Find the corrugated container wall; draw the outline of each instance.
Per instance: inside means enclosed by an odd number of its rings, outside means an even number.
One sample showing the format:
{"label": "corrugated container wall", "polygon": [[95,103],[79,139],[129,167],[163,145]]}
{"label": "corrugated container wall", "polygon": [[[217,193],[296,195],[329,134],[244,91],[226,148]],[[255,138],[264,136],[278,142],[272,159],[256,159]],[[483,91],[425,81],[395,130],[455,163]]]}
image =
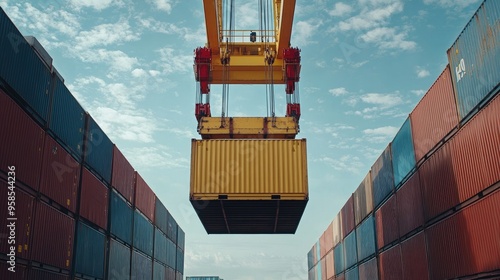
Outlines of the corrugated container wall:
{"label": "corrugated container wall", "polygon": [[426,248],[426,244],[424,232],[420,232],[420,233],[401,243],[401,250],[403,270],[403,280],[429,280],[428,269],[428,262]]}
{"label": "corrugated container wall", "polygon": [[154,260],[153,267],[153,280],[165,280],[166,278],[166,267],[163,265],[155,261]]}
{"label": "corrugated container wall", "polygon": [[345,275],[345,280],[359,280],[359,273],[358,266],[354,266],[354,267],[348,270],[346,270]]}
{"label": "corrugated container wall", "polygon": [[135,184],[135,205],[150,221],[154,221],[155,207],[155,202],[156,198],[154,193],[137,171],[135,173],[136,186]]}
{"label": "corrugated container wall", "polygon": [[133,242],[133,246],[149,256],[153,256],[154,227],[140,211],[136,210],[134,212],[134,219]]}
{"label": "corrugated container wall", "polygon": [[45,126],[48,114],[50,101],[50,87],[51,75],[50,71],[47,67],[37,55],[2,9],[0,7],[0,26],[3,26],[0,30],[0,61],[2,61],[0,68],[0,79],[13,89],[16,94],[38,115],[37,120]]}
{"label": "corrugated container wall", "polygon": [[500,5],[499,1],[493,0],[486,0],[480,7],[448,51],[448,58],[451,69],[461,120],[465,117],[493,90],[497,89],[500,79],[500,71],[498,67],[500,63]]}
{"label": "corrugated container wall", "polygon": [[314,261],[313,249],[315,248],[311,248],[311,249],[308,253],[307,257],[308,265],[308,270],[312,270],[311,269],[314,265],[315,264]]}
{"label": "corrugated container wall", "polygon": [[134,250],[132,253],[131,276],[131,280],[150,280],[152,277],[152,260],[148,258],[144,255]]}
{"label": "corrugated container wall", "polygon": [[321,272],[322,280],[327,280],[326,263],[326,259],[324,258],[320,261],[321,263]]}
{"label": "corrugated container wall", "polygon": [[180,272],[176,272],[176,276],[175,280],[183,280],[183,274]]}
{"label": "corrugated container wall", "polygon": [[334,263],[334,251],[332,250],[326,255],[325,259],[326,275],[326,279],[329,279],[335,276]]}
{"label": "corrugated container wall", "polygon": [[378,273],[377,258],[375,257],[359,265],[359,279],[362,280],[378,280]]}
{"label": "corrugated container wall", "polygon": [[344,244],[345,266],[346,270],[353,266],[354,265],[358,262],[357,245],[356,231],[352,231],[344,240]]}
{"label": "corrugated container wall", "polygon": [[178,226],[177,231],[177,244],[179,248],[183,251],[184,251],[185,247],[185,233],[180,226]]}
{"label": "corrugated container wall", "polygon": [[101,233],[81,222],[79,222],[78,227],[76,244],[75,273],[98,278],[104,278],[105,252],[106,239],[105,235]]}
{"label": "corrugated container wall", "polygon": [[80,216],[83,217],[93,223],[106,230],[108,226],[109,196],[109,189],[85,167],[82,170],[80,202]]}
{"label": "corrugated container wall", "polygon": [[314,266],[313,268],[311,268],[308,272],[308,280],[316,280],[316,274],[315,276],[316,270]]}
{"label": "corrugated container wall", "polygon": [[417,105],[410,115],[412,129],[412,133],[416,160],[418,162],[440,142],[448,133],[458,125],[458,114],[454,94],[449,65],[447,65],[445,69]]}
{"label": "corrugated container wall", "polygon": [[341,210],[342,222],[343,237],[345,238],[354,228],[355,226],[354,199],[353,195],[351,195]]}
{"label": "corrugated container wall", "polygon": [[86,164],[104,180],[107,184],[111,184],[111,178],[113,155],[113,145],[111,141],[108,137],[91,116],[87,114],[87,121],[86,119],[87,126],[85,147],[84,154],[84,160]]}
{"label": "corrugated container wall", "polygon": [[167,234],[168,228],[168,222],[167,224],[168,216],[168,212],[166,208],[161,201],[157,198],[156,197],[155,204],[155,225],[162,231],[166,234]]}
{"label": "corrugated container wall", "polygon": [[368,172],[364,179],[354,193],[354,199],[355,219],[356,225],[359,225],[363,219],[367,217],[367,215],[373,211],[373,202],[372,185],[372,181],[370,172]]}
{"label": "corrugated container wall", "polygon": [[166,265],[167,263],[167,238],[159,229],[155,227],[155,234],[154,239],[155,237],[154,246],[154,258],[160,262]]}
{"label": "corrugated container wall", "polygon": [[[377,248],[380,249],[393,242],[399,238],[399,233],[397,203],[397,197],[399,194],[399,190],[395,195],[391,196],[375,213],[376,224],[377,240]],[[404,218],[412,219],[411,217],[407,217],[408,215],[405,211],[399,214]]]}
{"label": "corrugated container wall", "polygon": [[394,185],[398,188],[400,184],[415,167],[416,164],[412,137],[411,124],[410,118],[407,118],[405,122],[396,135],[393,141],[391,146],[392,154],[392,159],[394,178]]}
{"label": "corrugated container wall", "polygon": [[168,212],[167,211],[168,216],[167,223],[167,237],[171,239],[175,245],[176,243],[177,245],[177,230],[178,226],[177,223],[172,215]]}
{"label": "corrugated container wall", "polygon": [[7,269],[11,266],[9,265],[8,265],[6,261],[1,261],[0,264],[0,279],[19,280],[25,280],[28,273],[26,266],[21,265],[18,263],[16,264],[15,273],[13,273]]}
{"label": "corrugated container wall", "polygon": [[32,269],[28,271],[28,278],[26,279],[46,280],[69,280],[69,276],[60,273],[48,271],[46,270],[36,269]]}
{"label": "corrugated container wall", "polygon": [[126,280],[130,279],[130,271],[131,251],[130,247],[128,247],[115,240],[111,237],[109,240],[109,245],[108,272],[108,280]]}
{"label": "corrugated container wall", "polygon": [[399,244],[386,251],[382,252],[379,256],[379,270],[380,280],[399,280],[403,279],[403,271],[401,255],[401,249]]}
{"label": "corrugated container wall", "polygon": [[316,279],[319,280],[323,280],[322,271],[322,265],[321,267],[322,263],[321,260],[316,264],[315,268],[316,272],[315,273],[316,275]]}
{"label": "corrugated container wall", "polygon": [[338,243],[342,241],[343,237],[342,226],[342,216],[340,212],[338,212],[332,223],[333,225],[333,247],[335,247]]}
{"label": "corrugated container wall", "polygon": [[319,246],[320,250],[319,259],[322,259],[326,254],[327,249],[326,246],[325,241],[325,237],[326,231],[324,231],[319,240]]}
{"label": "corrugated container wall", "polygon": [[112,181],[111,185],[129,202],[133,205],[134,203],[135,177],[135,172],[133,167],[118,148],[115,144],[112,148],[113,154]]}
{"label": "corrugated container wall", "polygon": [[167,239],[167,265],[175,270],[176,266],[177,256],[177,248],[175,244],[169,239]]}
{"label": "corrugated container wall", "polygon": [[50,117],[49,129],[54,133],[76,158],[80,162],[82,157],[85,128],[85,111],[68,89],[64,83],[58,77],[54,77],[55,86],[53,96]]}
{"label": "corrugated container wall", "polygon": [[114,189],[111,193],[110,212],[110,233],[120,239],[127,244],[132,245],[133,215],[133,211],[131,207],[126,203],[125,199],[118,194]]}
{"label": "corrugated container wall", "polygon": [[390,143],[384,151],[371,167],[371,172],[373,191],[374,207],[378,207],[384,200],[394,189],[394,180],[392,162],[392,156],[391,145]]}
{"label": "corrugated container wall", "polygon": [[335,274],[337,275],[343,272],[345,268],[344,255],[343,242],[340,242],[334,249],[334,266]]}
{"label": "corrugated container wall", "polygon": [[175,280],[176,276],[176,273],[174,269],[167,267],[166,274],[166,276],[167,280]]}
{"label": "corrugated container wall", "polygon": [[177,252],[176,259],[176,271],[180,272],[182,275],[184,272],[184,252],[179,249],[181,248],[177,248],[176,251]]}
{"label": "corrugated container wall", "polygon": [[420,178],[420,170],[417,171],[398,191],[396,195],[397,197],[397,208],[396,212],[398,218],[399,234],[403,236],[415,229],[423,225],[424,221],[423,210],[423,202],[421,193]]}
{"label": "corrugated container wall", "polygon": [[357,250],[358,260],[362,261],[376,253],[377,245],[376,247],[375,224],[375,220],[372,214],[356,229],[357,246]]}
{"label": "corrugated container wall", "polygon": [[[0,149],[0,169],[5,173],[9,172],[8,166],[15,166],[16,170],[16,182],[21,182],[38,191],[43,155],[45,133],[15,102],[0,89],[0,104],[2,104],[2,110],[0,110],[0,131],[4,132],[0,134],[0,147],[10,147]],[[4,66],[3,62],[0,67]]]}

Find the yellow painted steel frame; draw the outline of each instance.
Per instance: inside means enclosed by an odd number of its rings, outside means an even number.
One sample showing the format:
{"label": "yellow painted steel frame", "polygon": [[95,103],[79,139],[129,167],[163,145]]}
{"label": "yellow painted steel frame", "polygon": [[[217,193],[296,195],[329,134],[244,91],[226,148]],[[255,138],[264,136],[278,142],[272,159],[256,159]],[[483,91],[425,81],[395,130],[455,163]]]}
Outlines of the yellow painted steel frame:
{"label": "yellow painted steel frame", "polygon": [[236,139],[260,139],[264,138],[273,139],[294,139],[299,131],[299,127],[294,117],[278,117],[274,118],[258,117],[237,117],[231,118],[209,117],[202,117],[199,123],[198,130],[203,139],[227,139],[231,138]]}

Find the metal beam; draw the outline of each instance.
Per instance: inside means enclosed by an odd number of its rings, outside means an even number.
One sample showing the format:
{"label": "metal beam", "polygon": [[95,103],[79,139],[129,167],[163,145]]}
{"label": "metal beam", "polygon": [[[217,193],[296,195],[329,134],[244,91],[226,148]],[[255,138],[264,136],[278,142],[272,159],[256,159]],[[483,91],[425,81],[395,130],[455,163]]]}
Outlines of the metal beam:
{"label": "metal beam", "polygon": [[220,23],[218,19],[217,11],[218,7],[218,3],[222,0],[203,0],[205,17],[205,22],[207,38],[207,47],[211,49],[213,54],[219,54],[220,49],[219,40]]}
{"label": "metal beam", "polygon": [[293,22],[294,13],[296,2],[296,0],[275,0],[275,11],[280,11],[278,16],[275,14],[275,22],[277,46],[277,58],[283,58],[283,51],[290,46],[291,35]]}

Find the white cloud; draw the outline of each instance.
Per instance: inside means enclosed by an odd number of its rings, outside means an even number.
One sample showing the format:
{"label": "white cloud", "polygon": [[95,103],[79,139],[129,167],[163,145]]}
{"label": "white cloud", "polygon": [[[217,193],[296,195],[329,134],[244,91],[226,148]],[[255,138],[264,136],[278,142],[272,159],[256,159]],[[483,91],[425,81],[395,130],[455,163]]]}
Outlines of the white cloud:
{"label": "white cloud", "polygon": [[193,60],[193,55],[182,55],[175,52],[179,51],[169,47],[165,47],[156,51],[160,53],[160,60],[165,73],[170,74],[176,72],[188,72],[192,70]]}
{"label": "white cloud", "polygon": [[292,34],[292,41],[293,41],[292,45],[302,46],[306,46],[312,42],[311,39],[322,24],[322,21],[318,19],[309,19],[311,20],[297,22],[294,27],[294,31]]}
{"label": "white cloud", "polygon": [[362,96],[361,95],[361,100],[366,103],[378,105],[382,108],[389,108],[403,103],[403,101],[401,97],[397,94],[387,94],[373,93],[369,93]]}
{"label": "white cloud", "polygon": [[81,60],[85,62],[98,63],[105,63],[110,65],[111,70],[122,72],[127,71],[131,71],[136,64],[138,64],[138,58],[128,56],[127,54],[121,51],[115,51],[103,49],[96,50],[87,50],[75,53]]}
{"label": "white cloud", "polygon": [[388,19],[394,14],[403,11],[403,4],[400,2],[395,2],[383,7],[376,8],[372,9],[363,9],[361,13],[346,20],[339,22],[338,25],[333,28],[333,31],[339,30],[341,31],[364,30],[381,26],[386,24]]}
{"label": "white cloud", "polygon": [[76,43],[75,47],[79,50],[85,50],[97,46],[105,46],[127,42],[139,40],[140,36],[131,30],[129,22],[123,19],[116,23],[107,24],[103,24],[96,26],[89,31],[82,31],[75,37]]}
{"label": "white cloud", "polygon": [[366,60],[365,61],[357,62],[358,63],[353,63],[351,66],[354,68],[358,68],[364,65],[370,61]]}
{"label": "white cloud", "polygon": [[334,96],[340,96],[345,95],[349,92],[343,87],[338,88],[330,89],[329,92]]}
{"label": "white cloud", "polygon": [[155,6],[158,10],[165,11],[165,12],[170,13],[172,10],[172,5],[171,0],[153,0],[153,2]]}
{"label": "white cloud", "polygon": [[314,64],[318,67],[321,68],[325,68],[326,66],[326,62],[324,61],[318,61]]}
{"label": "white cloud", "polygon": [[149,70],[148,72],[152,77],[156,77],[161,74],[161,72],[156,70]]}
{"label": "white cloud", "polygon": [[321,157],[318,161],[321,162],[325,163],[331,166],[334,170],[338,171],[347,172],[355,174],[359,174],[364,166],[359,157],[350,155],[345,155],[339,158],[333,158],[326,156]]}
{"label": "white cloud", "polygon": [[451,8],[462,9],[472,4],[474,4],[480,2],[480,0],[424,0],[424,3],[428,5],[433,4],[437,4],[445,8]]}
{"label": "white cloud", "polygon": [[424,78],[430,75],[430,72],[427,70],[419,66],[417,66],[416,71],[417,77],[420,78]]}
{"label": "white cloud", "polygon": [[416,94],[414,95],[421,96],[423,95],[427,92],[424,90],[411,90],[411,93]]}
{"label": "white cloud", "polygon": [[248,2],[243,4],[237,5],[237,8],[235,18],[236,20],[235,25],[235,29],[240,30],[245,30],[258,29],[259,26],[258,21],[259,18],[257,1]]}
{"label": "white cloud", "polygon": [[380,136],[393,137],[397,133],[398,129],[397,127],[389,126],[383,126],[385,127],[380,127],[372,129],[367,129],[363,130],[363,133],[367,135],[374,136]]}
{"label": "white cloud", "polygon": [[342,2],[337,2],[335,5],[333,10],[329,11],[329,14],[332,16],[345,16],[350,14],[353,10],[353,8],[349,5]]}
{"label": "white cloud", "polygon": [[98,10],[102,10],[107,8],[113,4],[113,2],[115,2],[119,3],[121,1],[107,0],[70,0],[71,3],[75,8],[79,9],[83,7],[89,7]]}
{"label": "white cloud", "polygon": [[129,149],[126,152],[131,163],[132,163],[137,167],[174,167],[189,168],[189,159],[184,157],[177,153],[173,153],[168,147],[160,145],[155,145]]}
{"label": "white cloud", "polygon": [[144,69],[140,68],[135,68],[137,69],[132,70],[131,75],[137,78],[138,78],[147,76],[148,74]]}
{"label": "white cloud", "polygon": [[407,32],[403,31],[398,33],[395,28],[381,27],[373,29],[360,36],[361,39],[367,43],[372,43],[376,45],[382,49],[391,49],[412,50],[416,48],[416,42],[407,40]]}

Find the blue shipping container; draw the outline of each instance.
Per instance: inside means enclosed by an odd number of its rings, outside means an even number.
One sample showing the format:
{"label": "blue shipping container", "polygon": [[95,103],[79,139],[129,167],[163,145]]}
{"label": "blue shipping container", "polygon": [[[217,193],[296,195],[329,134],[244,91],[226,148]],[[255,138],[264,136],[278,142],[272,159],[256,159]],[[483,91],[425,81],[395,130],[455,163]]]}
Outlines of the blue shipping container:
{"label": "blue shipping container", "polygon": [[45,126],[48,115],[50,103],[50,94],[51,72],[44,63],[38,56],[6,14],[2,8],[0,8],[0,83],[5,83],[7,89],[11,88],[16,99],[20,99],[29,106],[32,111],[38,115],[35,119]]}
{"label": "blue shipping container", "polygon": [[452,74],[453,82],[458,103],[458,108],[461,119],[465,118],[481,101],[491,93],[495,93],[498,89],[500,78],[500,35],[500,2],[496,0],[485,0],[473,17],[468,23],[452,46],[448,51],[448,58]]}
{"label": "blue shipping container", "polygon": [[49,128],[62,142],[64,146],[68,147],[77,160],[80,161],[82,156],[85,126],[85,111],[68,89],[64,83],[57,77],[54,78],[55,85],[51,110]]}
{"label": "blue shipping container", "polygon": [[392,161],[394,176],[394,184],[398,189],[403,181],[403,180],[407,178],[410,173],[415,167],[416,163],[413,142],[412,138],[411,125],[410,118],[407,118],[405,122],[396,135],[392,143]]}
{"label": "blue shipping container", "polygon": [[175,269],[176,267],[176,253],[177,255],[176,245],[169,239],[167,239],[167,266],[172,267],[170,268]]}
{"label": "blue shipping container", "polygon": [[359,275],[358,266],[356,266],[351,269],[346,271],[345,276],[345,280],[359,280]]}
{"label": "blue shipping container", "polygon": [[110,226],[110,230],[111,234],[115,236],[130,246],[132,243],[132,233],[133,225],[132,227],[133,215],[133,211],[131,207],[126,203],[125,199],[118,194],[115,189],[111,193],[110,213],[111,221]]}
{"label": "blue shipping container", "polygon": [[113,143],[90,115],[87,115],[87,139],[84,152],[85,158],[84,160],[92,170],[96,172],[99,176],[109,184],[111,184],[112,165],[113,155]]}
{"label": "blue shipping container", "polygon": [[371,168],[372,182],[374,201],[374,208],[378,207],[384,200],[394,189],[394,182],[392,162],[391,149],[391,145],[390,143],[384,151],[376,161]]}
{"label": "blue shipping container", "polygon": [[315,267],[316,272],[315,273],[318,280],[323,279],[322,274],[321,261],[318,261],[318,262]]}
{"label": "blue shipping container", "polygon": [[182,275],[184,272],[184,253],[181,249],[177,247],[176,253],[177,251],[176,262],[176,271],[180,272]]}
{"label": "blue shipping container", "polygon": [[340,242],[334,249],[334,266],[335,274],[337,275],[343,272],[345,268],[344,261],[344,255],[343,242]]}
{"label": "blue shipping container", "polygon": [[345,268],[347,269],[351,267],[357,263],[358,262],[357,249],[357,245],[356,232],[354,229],[350,234],[345,237],[343,247],[344,245],[345,264]]}
{"label": "blue shipping container", "polygon": [[180,247],[184,252],[185,246],[185,233],[179,225],[177,228],[177,241],[178,247]]}
{"label": "blue shipping container", "polygon": [[131,277],[132,280],[151,280],[152,276],[152,260],[148,258],[144,255],[136,251],[133,251],[132,254]]}
{"label": "blue shipping container", "polygon": [[363,260],[376,253],[375,225],[375,220],[372,214],[356,229],[357,241],[358,257],[359,261],[363,261]]}
{"label": "blue shipping container", "polygon": [[99,278],[104,278],[105,252],[105,236],[99,232],[85,224],[79,221],[78,226],[78,230],[76,240],[76,250],[75,269],[76,273]]}
{"label": "blue shipping container", "polygon": [[154,249],[154,259],[166,265],[167,263],[167,238],[159,229],[155,227]]}
{"label": "blue shipping container", "polygon": [[310,269],[313,268],[314,264],[314,261],[313,248],[308,252],[307,259],[308,257],[308,270],[312,270]]}
{"label": "blue shipping container", "polygon": [[130,280],[130,268],[131,252],[131,248],[128,247],[111,238],[109,244],[110,248],[109,250],[108,267],[108,280]]}
{"label": "blue shipping container", "polygon": [[143,214],[138,211],[140,210],[135,210],[134,217],[134,225],[133,246],[149,256],[153,256],[153,249],[154,227]]}
{"label": "blue shipping container", "polygon": [[177,244],[177,226],[178,226],[175,220],[172,215],[168,212],[167,226],[167,237],[171,239],[174,243],[175,244]]}
{"label": "blue shipping container", "polygon": [[155,261],[153,265],[153,280],[166,280],[166,267],[163,265]]}
{"label": "blue shipping container", "polygon": [[317,240],[316,247],[316,259],[318,263],[320,262],[321,258],[320,242],[318,241]]}
{"label": "blue shipping container", "polygon": [[158,197],[157,197],[155,201],[155,224],[163,233],[167,234],[168,224],[167,222],[168,218],[168,212],[166,208],[163,204]]}

